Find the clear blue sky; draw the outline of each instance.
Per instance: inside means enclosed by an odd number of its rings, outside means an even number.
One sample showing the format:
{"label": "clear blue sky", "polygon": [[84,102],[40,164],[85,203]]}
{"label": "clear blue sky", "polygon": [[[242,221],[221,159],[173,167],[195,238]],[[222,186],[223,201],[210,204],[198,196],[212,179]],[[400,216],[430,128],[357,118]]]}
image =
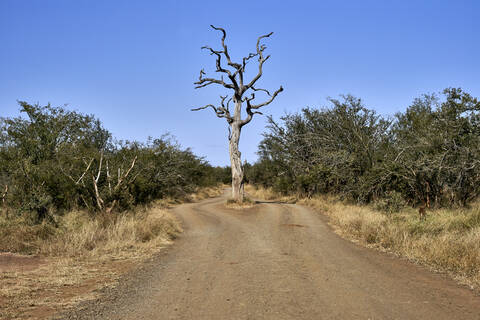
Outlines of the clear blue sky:
{"label": "clear blue sky", "polygon": [[[271,90],[283,84],[285,91],[263,111],[277,118],[285,112],[292,112],[306,106],[324,106],[326,97],[349,93],[362,98],[368,107],[389,115],[405,109],[413,99],[423,93],[437,92],[447,87],[460,87],[480,98],[480,1],[385,1],[211,1],[136,1],[0,0],[0,116],[15,116],[19,114],[16,99],[34,103],[59,105],[68,104],[70,108],[99,117],[107,128],[118,138],[144,140],[170,131],[184,147],[189,147],[215,165],[228,165],[227,128],[225,120],[216,118],[210,110],[191,112],[190,108],[218,102],[218,95],[226,93],[224,89],[212,86],[206,89],[194,89],[193,84],[201,68],[211,71],[214,67],[214,59],[199,48],[204,44],[219,47],[219,34],[209,28],[210,23],[227,29],[227,43],[234,58],[239,58],[253,51],[256,39],[261,34],[274,31],[274,35],[266,42],[271,59],[266,63],[260,85]],[[257,117],[243,131],[241,141],[242,157],[252,162],[265,124],[265,118]]]}

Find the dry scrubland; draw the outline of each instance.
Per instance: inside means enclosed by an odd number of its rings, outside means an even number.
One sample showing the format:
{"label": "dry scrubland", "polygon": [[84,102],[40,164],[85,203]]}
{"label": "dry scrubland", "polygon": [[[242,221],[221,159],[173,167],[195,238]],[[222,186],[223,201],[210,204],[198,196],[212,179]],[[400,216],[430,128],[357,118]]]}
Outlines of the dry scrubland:
{"label": "dry scrubland", "polygon": [[59,218],[57,229],[50,224],[30,225],[21,218],[14,219],[0,216],[0,252],[11,252],[31,255],[27,261],[33,262],[35,268],[22,267],[22,259],[19,266],[4,270],[0,273],[0,319],[4,319],[44,317],[50,315],[55,311],[69,307],[80,301],[94,298],[101,287],[112,285],[119,276],[132,268],[139,262],[149,258],[176,237],[181,230],[180,224],[167,208],[173,205],[188,201],[194,201],[219,195],[224,191],[223,186],[214,188],[205,188],[184,199],[169,199],[158,201],[146,207],[138,208],[134,211],[121,214],[105,214],[93,216],[84,211],[73,211]]}
{"label": "dry scrubland", "polygon": [[369,206],[363,206],[348,204],[330,196],[317,196],[312,198],[294,199],[294,197],[282,197],[268,189],[258,188],[249,185],[246,190],[252,197],[261,199],[290,201],[297,200],[297,203],[311,207],[328,216],[330,223],[337,232],[344,237],[367,246],[394,253],[426,266],[433,270],[448,273],[461,283],[467,285],[478,292],[480,288],[480,203],[474,203],[469,209],[441,209],[428,211],[425,221],[419,220],[418,209],[406,208],[397,213],[386,214],[376,210]]}

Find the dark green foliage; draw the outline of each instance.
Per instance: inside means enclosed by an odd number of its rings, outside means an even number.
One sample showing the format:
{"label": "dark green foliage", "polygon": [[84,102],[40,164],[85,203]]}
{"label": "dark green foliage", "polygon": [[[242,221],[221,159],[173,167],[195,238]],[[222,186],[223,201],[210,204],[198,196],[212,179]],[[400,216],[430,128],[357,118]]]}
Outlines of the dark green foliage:
{"label": "dark green foliage", "polygon": [[100,121],[91,116],[64,109],[48,106],[30,105],[25,102],[20,102],[20,110],[27,117],[7,118],[0,119],[0,196],[7,185],[9,191],[5,194],[3,206],[11,211],[29,214],[35,223],[47,218],[53,221],[52,216],[74,208],[86,208],[91,211],[114,210],[121,210],[167,196],[181,196],[194,191],[196,187],[213,185],[222,179],[221,174],[224,168],[214,168],[187,149],[183,149],[169,136],[149,140],[147,143],[114,141],[108,131],[102,127]]}
{"label": "dark green foliage", "polygon": [[435,95],[426,95],[418,99],[403,113],[399,113],[392,119],[383,118],[364,106],[359,99],[345,95],[342,100],[330,99],[332,107],[320,109],[305,108],[300,113],[283,116],[279,124],[270,117],[268,129],[259,147],[260,160],[247,171],[251,183],[272,187],[277,191],[285,193],[295,192],[308,196],[317,193],[334,193],[355,201],[366,203],[370,202],[383,203],[384,211],[396,211],[404,201],[412,205],[426,203],[439,206],[466,205],[480,194],[480,102],[461,90],[449,88],[444,91],[442,100]]}
{"label": "dark green foliage", "polygon": [[478,195],[480,178],[480,134],[479,119],[480,103],[474,98],[460,89],[446,89],[444,93],[446,101],[440,102],[436,96],[425,96],[414,101],[404,114],[398,114],[396,123],[394,127],[395,137],[396,154],[389,169],[390,176],[401,183],[407,197],[421,201],[429,199],[437,205],[459,205],[464,206]]}

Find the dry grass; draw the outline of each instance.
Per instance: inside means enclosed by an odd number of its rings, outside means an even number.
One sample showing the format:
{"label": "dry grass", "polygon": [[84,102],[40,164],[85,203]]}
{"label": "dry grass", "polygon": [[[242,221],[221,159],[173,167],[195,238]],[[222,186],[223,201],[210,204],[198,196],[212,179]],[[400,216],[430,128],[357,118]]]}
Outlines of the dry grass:
{"label": "dry grass", "polygon": [[208,198],[210,198],[219,196],[224,193],[225,188],[229,187],[226,185],[218,185],[220,186],[213,187],[203,188],[199,190],[195,193],[191,195],[190,196],[190,197],[192,201],[199,201]]}
{"label": "dry grass", "polygon": [[47,223],[31,226],[25,224],[21,218],[7,221],[0,217],[0,222],[2,233],[0,239],[2,251],[26,253],[52,257],[85,257],[119,253],[133,247],[142,250],[149,246],[156,246],[159,242],[163,242],[174,237],[179,230],[179,225],[171,214],[166,210],[156,207],[123,214],[115,214],[92,216],[82,211],[73,211],[58,219],[58,229]]}
{"label": "dry grass", "polygon": [[294,203],[298,201],[298,197],[292,196],[283,196],[275,192],[271,189],[262,188],[258,188],[254,186],[250,185],[246,185],[245,187],[245,191],[253,198],[263,200],[268,200],[266,201],[272,200],[289,203]]}
{"label": "dry grass", "polygon": [[255,201],[254,201],[247,197],[244,197],[244,199],[242,203],[240,203],[234,199],[228,199],[225,204],[226,207],[231,209],[235,209],[239,210],[251,208],[255,205]]}
{"label": "dry grass", "polygon": [[[58,220],[58,229],[46,223],[33,226],[27,224],[22,218],[12,219],[0,218],[0,252],[5,251],[34,254],[42,257],[42,262],[36,269],[8,271],[0,273],[0,319],[19,319],[46,318],[56,311],[70,307],[80,301],[94,298],[98,289],[115,283],[119,276],[153,255],[172,241],[181,230],[180,222],[165,208],[183,202],[175,199],[165,199],[150,206],[122,214],[98,215],[94,217],[85,212],[79,211],[70,212]],[[218,195],[223,192],[224,186],[209,188],[189,196],[185,201],[197,200]]]}
{"label": "dry grass", "polygon": [[[343,203],[331,196],[318,196],[310,199],[300,199],[299,203],[314,208],[329,217],[331,224],[338,233],[349,239],[367,246],[394,253],[427,266],[436,271],[447,272],[463,284],[467,284],[473,289],[480,290],[480,204],[475,205],[468,209],[441,209],[433,211],[428,211],[425,221],[420,220],[417,209],[408,208],[398,213],[387,215],[368,206],[360,206]],[[269,200],[275,199],[274,194],[271,190],[260,190],[254,192],[256,197],[263,194],[267,196]]]}
{"label": "dry grass", "polygon": [[[55,233],[49,229],[50,234],[46,238],[38,237],[16,238],[17,242],[28,241],[12,247],[33,250],[44,259],[39,267],[33,270],[24,271],[20,268],[14,271],[2,272],[0,279],[0,296],[5,303],[0,312],[0,319],[30,318],[64,308],[81,300],[94,298],[93,289],[114,283],[119,274],[131,268],[134,264],[147,258],[171,241],[181,230],[179,224],[173,215],[166,210],[154,207],[148,210],[116,216],[107,216],[92,218],[89,214],[80,211],[72,212],[61,218]],[[24,226],[20,225],[21,233],[10,233],[15,236],[22,235]],[[37,227],[41,230],[48,227],[46,225]]]}

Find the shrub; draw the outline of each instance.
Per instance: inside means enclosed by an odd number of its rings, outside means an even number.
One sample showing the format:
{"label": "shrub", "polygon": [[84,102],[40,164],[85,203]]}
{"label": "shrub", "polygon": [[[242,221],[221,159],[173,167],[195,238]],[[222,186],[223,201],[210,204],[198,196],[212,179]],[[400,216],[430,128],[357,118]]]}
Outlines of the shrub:
{"label": "shrub", "polygon": [[406,203],[402,194],[395,191],[387,192],[384,197],[375,201],[374,204],[374,208],[379,211],[389,214],[396,213],[400,211],[405,207]]}

